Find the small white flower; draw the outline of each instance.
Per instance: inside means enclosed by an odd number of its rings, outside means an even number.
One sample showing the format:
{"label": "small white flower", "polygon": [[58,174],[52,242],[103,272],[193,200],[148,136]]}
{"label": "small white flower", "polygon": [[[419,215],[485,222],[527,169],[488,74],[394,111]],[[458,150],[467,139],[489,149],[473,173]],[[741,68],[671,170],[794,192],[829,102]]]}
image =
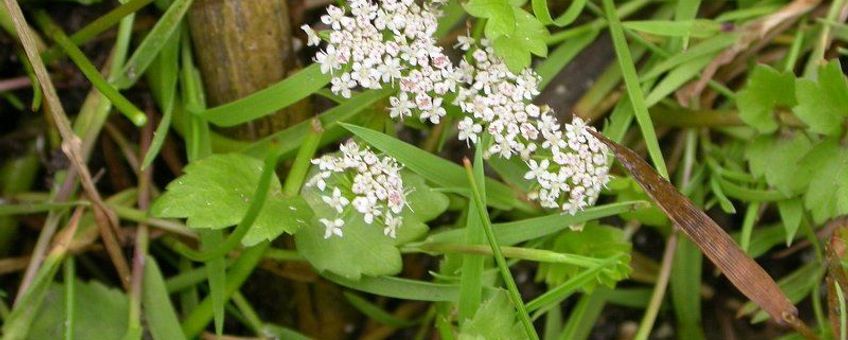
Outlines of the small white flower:
{"label": "small white flower", "polygon": [[307,35],[307,46],[317,46],[320,44],[321,40],[317,33],[308,25],[302,25],[301,28]]}
{"label": "small white flower", "polygon": [[339,236],[337,237],[342,237],[343,235],[342,227],[344,226],[344,222],[341,218],[337,218],[331,221],[323,218],[318,220],[320,223],[324,224],[325,228],[324,238],[328,239],[334,235]]}
{"label": "small white flower", "polygon": [[338,187],[333,189],[332,196],[328,197],[329,196],[323,196],[322,199],[323,201],[335,209],[338,213],[342,213],[344,209],[350,202],[346,197],[342,196],[341,191]]}

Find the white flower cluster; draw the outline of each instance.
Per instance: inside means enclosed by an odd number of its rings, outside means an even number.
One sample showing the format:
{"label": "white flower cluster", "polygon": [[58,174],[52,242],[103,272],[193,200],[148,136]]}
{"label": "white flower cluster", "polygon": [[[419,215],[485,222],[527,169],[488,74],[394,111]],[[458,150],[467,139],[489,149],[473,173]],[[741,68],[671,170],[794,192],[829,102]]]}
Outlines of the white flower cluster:
{"label": "white flower cluster", "polygon": [[487,157],[494,154],[507,159],[519,154],[525,161],[538,148],[535,142],[540,136],[540,131],[547,125],[556,124],[556,119],[548,109],[543,109],[529,101],[539,93],[538,88],[539,76],[529,68],[517,75],[509,71],[505,63],[495,55],[493,49],[485,39],[481,41],[481,47],[477,48],[464,36],[457,45],[464,50],[475,48],[471,55],[471,61],[462,60],[459,67],[462,84],[454,101],[467,116],[458,123],[459,139],[471,143],[478,143],[484,130],[494,138],[485,153]]}
{"label": "white flower cluster", "polygon": [[[350,16],[346,16],[343,9],[331,5],[327,7],[327,14],[321,17],[322,22],[330,27],[328,47],[316,54],[315,61],[320,64],[323,73],[333,73],[331,91],[346,98],[351,96],[351,90],[358,86],[369,89],[380,89],[385,84],[399,83],[400,93],[390,98],[392,118],[402,119],[417,114],[422,121],[427,120],[436,125],[446,113],[442,105],[444,95],[455,90],[457,74],[450,60],[437,45],[434,36],[437,27],[438,1],[426,1],[421,6],[414,0],[380,0],[379,5],[368,0],[352,0],[347,2],[350,9]],[[308,25],[301,28],[308,34],[308,45],[318,45],[321,39]]]}
{"label": "white flower cluster", "polygon": [[319,220],[325,227],[325,238],[343,235],[344,215],[352,207],[352,211],[359,213],[367,224],[373,224],[376,220],[384,225],[384,234],[395,239],[398,227],[402,224],[401,212],[406,204],[406,194],[400,172],[402,167],[394,158],[386,156],[380,157],[367,147],[361,147],[351,139],[340,146],[340,154],[325,155],[311,162],[318,166],[319,172],[307,181],[306,185],[315,187],[323,193],[322,198],[323,202],[335,209],[338,215],[334,220],[323,218]]}
{"label": "white flower cluster", "polygon": [[[573,214],[594,202],[609,178],[606,147],[587,131],[592,128],[577,118],[562,131],[556,116],[548,107],[535,105],[530,101],[539,94],[540,77],[530,68],[514,75],[497,55],[488,41],[484,39],[478,45],[473,38],[460,36],[455,47],[471,53],[455,67],[434,38],[440,0],[399,0],[349,0],[350,16],[341,8],[329,5],[326,13],[321,19],[330,29],[328,46],[314,57],[324,73],[333,73],[331,91],[348,98],[355,87],[378,89],[387,84],[398,84],[399,93],[389,99],[391,118],[402,119],[416,115],[422,120],[437,124],[446,114],[444,98],[447,93],[457,93],[452,104],[457,105],[466,116],[458,122],[459,138],[470,145],[480,143],[483,132],[493,137],[483,154],[487,157],[494,155],[506,159],[519,156],[530,168],[524,178],[534,181],[531,198],[538,199],[543,207],[560,209]],[[376,215],[385,217],[387,235],[394,235],[396,227],[390,227],[399,217],[394,216],[403,206],[378,207],[388,192],[383,181],[372,184],[384,192],[355,191],[354,206],[370,224]],[[318,162],[322,172],[313,181],[323,191],[325,178],[336,172],[343,172],[351,167],[339,167],[333,157]],[[341,213],[349,202],[342,191],[333,190],[324,200]],[[327,227],[326,237],[341,235],[342,220],[321,220]],[[308,26],[302,26],[308,37],[308,45],[318,45],[322,39]],[[345,159],[353,144],[349,143],[341,148]],[[403,197],[402,186],[397,186],[395,193]],[[374,154],[357,148],[353,151]]]}
{"label": "white flower cluster", "polygon": [[595,129],[585,124],[579,117],[574,117],[570,124],[566,124],[564,136],[558,125],[552,125],[551,129],[542,131],[543,138],[542,147],[534,158],[526,161],[530,170],[523,177],[528,180],[536,180],[535,190],[530,193],[531,199],[538,199],[544,208],[559,208],[573,215],[577,212],[594,203],[603,188],[609,180],[609,159],[607,155],[607,147],[588,131]]}
{"label": "white flower cluster", "polygon": [[471,143],[478,143],[483,130],[492,136],[492,142],[486,150],[485,156],[497,155],[507,160],[518,154],[530,169],[525,175],[526,180],[535,180],[534,189],[530,194],[532,199],[538,199],[544,208],[558,208],[573,214],[591,204],[597,199],[601,189],[609,180],[608,171],[607,147],[588,132],[592,127],[587,125],[579,118],[575,117],[571,124],[566,124],[564,134],[554,112],[548,108],[535,105],[530,101],[539,93],[538,86],[540,77],[529,68],[516,75],[510,72],[504,62],[496,56],[492,48],[486,40],[481,40],[481,47],[475,47],[471,38],[461,37],[457,46],[465,51],[473,49],[470,62],[463,59],[460,65],[462,85],[455,102],[467,116],[458,123],[459,139]]}

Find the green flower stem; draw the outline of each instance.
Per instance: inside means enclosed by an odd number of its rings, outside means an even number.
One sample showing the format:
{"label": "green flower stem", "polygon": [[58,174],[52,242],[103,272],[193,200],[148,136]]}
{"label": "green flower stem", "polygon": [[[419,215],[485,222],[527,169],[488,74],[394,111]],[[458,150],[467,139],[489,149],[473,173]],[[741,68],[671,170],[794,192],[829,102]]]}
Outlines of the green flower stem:
{"label": "green flower stem", "polygon": [[114,211],[119,218],[138,223],[143,223],[156,228],[172,233],[194,238],[197,238],[197,234],[183,224],[175,221],[165,219],[151,218],[146,212],[126,206],[107,202],[107,206]]}
{"label": "green flower stem", "polygon": [[[539,249],[505,246],[500,247],[503,255],[507,258],[547,263],[551,263],[568,264],[586,268],[591,268],[603,264],[605,260],[578,255],[562,253]],[[493,255],[490,246],[444,243],[421,244],[421,248],[412,250],[417,251],[441,253],[458,253],[462,254]]]}
{"label": "green flower stem", "polygon": [[[323,130],[319,124],[313,121],[312,128],[300,148],[295,159],[291,170],[283,186],[283,192],[287,195],[293,196],[298,194],[305,180],[312,158],[317,150]],[[227,273],[225,288],[225,299],[229,299],[242,285],[264,257],[266,251],[270,248],[270,243],[266,241],[251,247],[246,248]],[[193,338],[200,334],[213,318],[213,306],[211,297],[206,297],[184,320],[182,324],[183,331],[187,338]]]}
{"label": "green flower stem", "polygon": [[83,53],[61,29],[58,25],[55,24],[46,12],[42,10],[35,13],[35,19],[38,24],[46,33],[53,40],[65,51],[73,62],[77,65],[80,70],[98,91],[111,101],[113,105],[137,126],[143,126],[147,119],[145,114],[125,97],[102,76],[99,71]]}
{"label": "green flower stem", "polygon": [[[114,9],[93,21],[75,33],[70,36],[70,40],[77,46],[82,45],[101,33],[111,28],[125,17],[137,11],[155,0],[131,0]],[[45,63],[50,63],[63,55],[63,50],[54,46],[41,54]]]}
{"label": "green flower stem", "polygon": [[310,131],[304,139],[299,149],[294,162],[283,185],[283,193],[289,196],[297,196],[302,185],[306,179],[307,174],[311,165],[311,161],[319,146],[324,130],[319,120],[313,119],[310,123]]}
{"label": "green flower stem", "polygon": [[258,314],[255,310],[250,304],[248,300],[243,296],[241,292],[237,291],[233,295],[232,300],[235,305],[241,313],[249,326],[255,334],[261,336],[261,333],[264,326],[264,322],[261,319]]}
{"label": "green flower stem", "polygon": [[75,331],[75,300],[76,302],[75,294],[76,290],[75,288],[76,274],[74,257],[70,256],[64,261],[63,268],[63,275],[65,294],[65,340],[73,340]]}
{"label": "green flower stem", "polygon": [[668,238],[662,261],[662,265],[648,305],[646,309],[634,339],[639,340],[647,340],[650,332],[655,322],[657,315],[662,304],[670,276],[672,266],[677,247],[678,232],[674,230]]}
{"label": "green flower stem", "polygon": [[483,228],[492,250],[500,273],[508,289],[511,300],[518,312],[519,317],[527,335],[531,339],[539,339],[519,292],[516,284],[508,267],[500,247],[498,244],[494,234],[491,222],[489,218],[487,209],[483,202],[479,188],[475,180],[470,161],[465,159],[464,164],[472,192],[472,196],[481,220]]}
{"label": "green flower stem", "polygon": [[[187,269],[182,271],[178,274],[171,277],[165,280],[166,291],[170,294],[177,293],[201,283],[207,279],[208,273],[205,267],[197,267],[195,268]],[[229,258],[224,265],[228,268],[235,264],[235,259]]]}
{"label": "green flower stem", "polygon": [[27,214],[39,213],[74,207],[77,206],[89,206],[91,202],[85,201],[69,201],[71,202],[53,203],[33,203],[11,204],[5,204],[0,207],[0,216]]}
{"label": "green flower stem", "polygon": [[276,149],[272,149],[269,153],[265,161],[259,183],[253,196],[253,200],[249,206],[245,215],[230,235],[218,246],[214,248],[200,252],[192,249],[182,243],[177,242],[173,244],[174,249],[186,257],[194,261],[205,262],[215,258],[222,257],[237,247],[250,228],[258,217],[267,198],[271,180],[275,172],[276,165],[280,154]]}

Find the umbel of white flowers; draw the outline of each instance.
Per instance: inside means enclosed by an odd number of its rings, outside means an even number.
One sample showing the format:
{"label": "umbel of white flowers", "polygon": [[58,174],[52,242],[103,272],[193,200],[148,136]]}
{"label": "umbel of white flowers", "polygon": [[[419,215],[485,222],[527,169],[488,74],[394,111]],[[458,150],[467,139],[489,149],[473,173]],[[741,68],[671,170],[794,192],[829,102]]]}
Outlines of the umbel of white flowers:
{"label": "umbel of white flowers", "polygon": [[335,236],[343,237],[344,216],[351,208],[362,217],[367,224],[373,224],[376,220],[384,226],[384,234],[395,239],[398,227],[402,224],[401,212],[406,204],[406,194],[400,172],[402,167],[393,157],[379,156],[366,147],[362,147],[352,140],[340,145],[340,153],[325,155],[312,161],[320,170],[306,182],[307,186],[314,187],[321,191],[323,202],[333,208],[337,214],[335,219],[322,218],[318,221],[325,226],[324,238]]}
{"label": "umbel of white flowers", "polygon": [[[546,208],[555,208],[573,214],[594,203],[609,179],[608,171],[610,167],[607,148],[588,131],[592,129],[576,116],[571,124],[561,125],[550,108],[533,104],[531,100],[539,94],[540,77],[530,67],[514,75],[494,52],[490,42],[484,39],[477,43],[473,38],[460,36],[455,47],[471,53],[455,67],[436,44],[434,34],[438,16],[438,2],[426,2],[422,6],[411,0],[384,0],[374,3],[364,0],[352,0],[350,4],[351,16],[345,16],[344,10],[330,5],[322,21],[331,28],[328,46],[314,58],[325,73],[333,72],[332,91],[348,97],[352,87],[377,88],[398,82],[399,93],[390,99],[390,116],[399,119],[417,114],[421,120],[438,123],[445,114],[443,95],[450,92],[458,93],[452,104],[457,105],[465,115],[458,123],[458,138],[469,145],[479,143],[484,132],[493,137],[484,151],[485,157],[497,156],[506,159],[518,156],[526,163],[529,169],[523,178],[533,181],[529,195]],[[309,37],[309,44],[318,45],[321,41],[311,28],[303,26]]]}
{"label": "umbel of white flowers", "polygon": [[[332,73],[331,91],[346,98],[350,97],[352,89],[358,86],[369,89],[379,89],[386,84],[399,84],[399,93],[390,98],[390,113],[392,118],[401,119],[417,114],[420,120],[437,124],[446,113],[442,105],[444,95],[455,90],[458,74],[449,58],[443,52],[442,47],[437,46],[434,34],[437,27],[438,1],[426,1],[420,5],[413,0],[380,0],[379,5],[365,0],[351,0],[347,2],[350,9],[349,17],[342,8],[331,5],[327,7],[327,14],[321,17],[322,22],[330,27],[328,45],[315,55],[315,62],[319,64],[323,73]],[[307,24],[301,27],[308,35],[307,45],[319,45],[321,41],[317,34]]]}

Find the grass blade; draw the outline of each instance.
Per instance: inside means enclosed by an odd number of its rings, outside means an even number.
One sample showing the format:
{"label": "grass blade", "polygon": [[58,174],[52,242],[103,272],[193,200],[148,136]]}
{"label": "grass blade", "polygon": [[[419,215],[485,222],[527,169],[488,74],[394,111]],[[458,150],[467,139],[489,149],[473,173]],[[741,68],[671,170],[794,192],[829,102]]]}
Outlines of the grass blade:
{"label": "grass blade", "polygon": [[202,117],[219,126],[228,127],[244,123],[272,113],[285,108],[307,97],[330,83],[331,75],[321,73],[320,66],[317,62],[313,64],[299,71],[295,74],[275,84],[237,100],[197,113]]}
{"label": "grass blade", "polygon": [[154,340],[175,340],[186,339],[181,329],[177,315],[169,297],[162,274],[154,258],[147,255],[145,266],[143,299],[142,301],[144,308],[146,323],[151,335]]}
{"label": "grass blade", "polygon": [[44,29],[48,36],[52,39],[66,52],[70,58],[78,67],[83,74],[92,84],[98,91],[111,101],[114,106],[137,126],[143,126],[146,122],[146,115],[119,92],[116,88],[109,84],[87,57],[83,53],[50,18],[45,11],[38,11],[35,16],[36,22]]}
{"label": "grass blade", "polygon": [[[574,215],[555,213],[545,216],[510,222],[494,224],[494,231],[499,244],[507,246],[549,235],[565,229],[570,226],[601,218],[648,207],[647,201],[629,201],[597,206],[588,208]],[[431,235],[426,239],[424,243],[463,243],[464,229],[455,229]]]}
{"label": "grass blade", "polygon": [[174,0],[153,28],[140,44],[124,66],[120,74],[115,80],[114,84],[120,88],[127,88],[133,85],[141,76],[168,42],[170,38],[179,28],[184,16],[194,0]]}
{"label": "grass blade", "polygon": [[[483,200],[483,194],[475,179],[475,175],[470,163],[466,158],[464,162],[469,185],[472,192],[473,200],[475,205],[487,239],[494,255],[495,261],[500,272],[502,278],[508,289],[510,299],[517,312],[528,338],[538,340],[539,338],[533,325],[525,305],[523,301],[498,243],[495,237],[486,206]],[[482,177],[482,160],[477,170],[478,176]]]}
{"label": "grass blade", "polygon": [[639,125],[651,159],[661,176],[665,178],[669,177],[663,156],[657,138],[639,81],[634,62],[632,59],[629,48],[626,41],[621,23],[612,0],[604,0],[603,3],[609,24],[609,27],[617,57],[618,62],[621,69],[629,99],[633,108],[634,114]]}
{"label": "grass blade", "polygon": [[[482,301],[482,276],[484,269],[484,257],[474,254],[465,254],[462,258],[462,268],[460,282],[459,317],[460,323],[473,317]],[[465,232],[465,244],[470,246],[483,244],[485,237],[482,224],[480,223],[479,214],[477,206],[473,204],[469,204],[467,210]],[[484,182],[482,155],[481,148],[475,148],[475,176],[477,181]],[[483,192],[483,197],[485,197],[485,192]]]}

